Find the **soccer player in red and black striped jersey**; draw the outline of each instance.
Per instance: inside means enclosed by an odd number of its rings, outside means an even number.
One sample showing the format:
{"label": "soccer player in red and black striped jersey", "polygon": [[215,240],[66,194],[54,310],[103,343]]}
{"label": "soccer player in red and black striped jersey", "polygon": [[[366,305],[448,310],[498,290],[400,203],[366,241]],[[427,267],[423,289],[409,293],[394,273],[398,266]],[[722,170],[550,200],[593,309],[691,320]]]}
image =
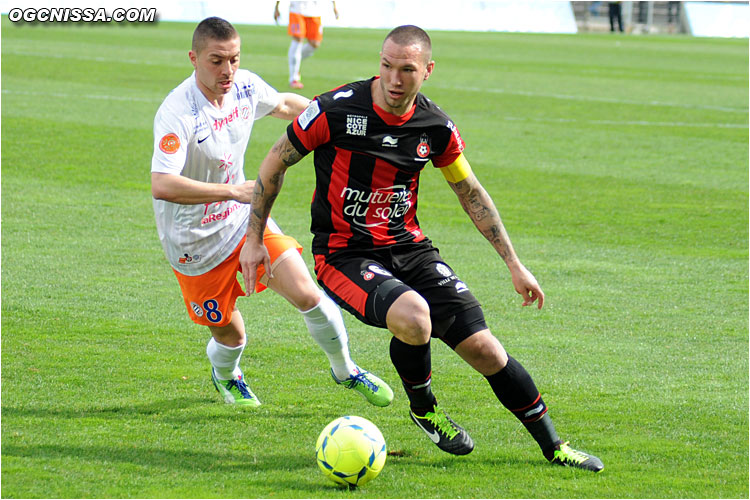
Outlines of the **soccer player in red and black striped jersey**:
{"label": "soccer player in red and black striped jersey", "polygon": [[459,455],[470,453],[475,445],[467,432],[453,421],[439,405],[431,390],[430,337],[439,338],[486,378],[500,402],[519,419],[538,443],[545,457],[553,463],[595,471],[604,469],[600,459],[574,449],[558,438],[544,402],[530,375],[519,362],[508,354],[486,324],[481,306],[466,284],[448,266],[421,229],[417,217],[419,175],[429,161],[442,172],[469,217],[506,263],[515,289],[523,298],[523,305],[543,306],[544,295],[535,278],[518,259],[493,201],[473,173],[463,153],[465,145],[456,126],[442,110],[418,91],[434,69],[429,35],[416,26],[400,26],[389,33],[382,46],[379,77],[348,84],[317,97],[288,128],[263,161],[256,183],[246,242],[239,257],[245,281],[253,284],[257,267],[269,261],[262,240],[265,223],[289,167],[314,150],[316,187],[311,210],[315,269],[318,281],[335,301],[366,324],[388,329],[392,334],[390,356],[409,398],[411,419],[444,451]]}

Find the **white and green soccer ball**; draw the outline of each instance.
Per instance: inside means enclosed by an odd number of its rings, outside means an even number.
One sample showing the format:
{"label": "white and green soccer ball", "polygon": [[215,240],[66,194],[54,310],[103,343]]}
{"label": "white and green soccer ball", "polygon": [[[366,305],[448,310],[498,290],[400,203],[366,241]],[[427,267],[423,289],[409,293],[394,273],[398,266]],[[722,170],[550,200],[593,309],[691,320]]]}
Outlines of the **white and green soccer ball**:
{"label": "white and green soccer ball", "polygon": [[375,478],[383,468],[386,460],[386,445],[382,433],[373,423],[366,419],[358,416],[344,416],[334,420],[325,427],[318,438],[316,446],[316,455],[318,466],[327,478],[339,484],[353,486],[361,486]]}

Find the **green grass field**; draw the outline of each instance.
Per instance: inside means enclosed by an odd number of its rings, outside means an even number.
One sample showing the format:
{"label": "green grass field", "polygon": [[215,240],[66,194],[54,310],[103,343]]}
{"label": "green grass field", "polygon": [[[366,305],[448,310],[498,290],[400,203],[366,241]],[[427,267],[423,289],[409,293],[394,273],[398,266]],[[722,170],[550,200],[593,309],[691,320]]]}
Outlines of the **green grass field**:
{"label": "green grass field", "polygon": [[[446,258],[482,301],[489,324],[510,353],[528,368],[545,397],[559,433],[577,447],[600,456],[607,468],[599,475],[548,466],[524,429],[495,399],[488,385],[444,345],[433,343],[434,388],[448,412],[473,435],[477,450],[463,458],[442,453],[408,420],[407,401],[388,356],[389,335],[346,316],[354,359],[390,382],[398,394],[390,408],[378,409],[332,384],[324,356],[309,337],[298,313],[270,292],[239,300],[250,336],[242,367],[264,406],[249,411],[222,404],[209,381],[205,329],[191,323],[155,232],[149,184],[153,117],[164,96],[192,72],[187,56],[193,24],[162,23],[152,26],[13,25],[2,19],[2,498],[196,498],[748,498],[748,41],[692,38],[432,32],[436,70],[422,90],[455,120],[467,144],[466,156],[498,206],[521,259],[535,273],[547,296],[544,309],[522,308],[503,263],[473,227],[440,174],[428,168],[421,179],[420,222]],[[392,452],[380,477],[358,491],[339,490],[319,473],[313,457],[317,435],[331,419],[348,413],[365,417],[379,425]],[[322,49],[302,67],[308,97],[376,72],[383,31],[328,29]],[[238,27],[243,38],[242,67],[256,71],[278,89],[285,89],[288,39],[283,27]],[[309,203],[313,176],[310,157],[291,169],[273,214],[284,229],[309,248]],[[257,122],[246,161],[248,178],[286,124],[271,118]]]}

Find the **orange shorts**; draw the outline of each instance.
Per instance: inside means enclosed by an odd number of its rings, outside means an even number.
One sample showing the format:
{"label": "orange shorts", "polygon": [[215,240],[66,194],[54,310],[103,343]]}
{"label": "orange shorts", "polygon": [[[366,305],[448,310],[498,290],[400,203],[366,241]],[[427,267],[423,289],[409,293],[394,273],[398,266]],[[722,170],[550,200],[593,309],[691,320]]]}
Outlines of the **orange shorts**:
{"label": "orange shorts", "polygon": [[[209,326],[226,326],[230,321],[237,297],[246,295],[242,288],[238,279],[238,275],[241,271],[239,256],[246,238],[244,238],[229,257],[218,266],[201,275],[195,276],[187,276],[173,269],[180,285],[187,310],[194,323]],[[272,231],[267,227],[264,234],[264,244],[269,253],[273,269],[296,251],[301,254],[303,248],[293,237]],[[255,291],[259,292],[265,289],[268,279],[262,265],[258,269],[258,276],[256,280]]]}
{"label": "orange shorts", "polygon": [[293,37],[302,38],[319,42],[322,41],[323,35],[323,29],[321,19],[320,17],[305,17],[297,13],[290,13],[288,31],[289,35]]}

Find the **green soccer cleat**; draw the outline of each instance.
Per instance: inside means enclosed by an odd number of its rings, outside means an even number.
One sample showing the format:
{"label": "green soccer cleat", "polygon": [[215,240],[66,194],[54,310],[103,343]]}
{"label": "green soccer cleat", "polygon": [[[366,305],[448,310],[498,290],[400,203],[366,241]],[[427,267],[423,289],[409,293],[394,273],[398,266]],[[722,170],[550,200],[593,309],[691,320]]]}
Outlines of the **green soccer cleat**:
{"label": "green soccer cleat", "polygon": [[343,386],[348,389],[353,389],[360,393],[373,405],[380,407],[388,406],[393,401],[393,391],[385,382],[373,374],[355,365],[357,373],[348,377],[342,381],[338,379],[331,369],[331,375],[336,383]]}
{"label": "green soccer cleat", "polygon": [[550,462],[557,465],[572,467],[587,470],[594,472],[599,472],[603,470],[604,466],[601,460],[594,456],[574,449],[568,446],[569,442],[563,442],[554,452],[554,457]]}
{"label": "green soccer cleat", "polygon": [[436,403],[433,408],[434,412],[428,412],[423,416],[419,416],[410,410],[410,415],[413,420],[441,450],[456,455],[465,455],[469,453],[474,449],[474,445],[473,441],[467,432],[453,421]]}
{"label": "green soccer cleat", "polygon": [[260,401],[250,389],[244,381],[244,375],[241,373],[237,379],[227,380],[221,380],[217,378],[214,370],[212,366],[211,373],[211,379],[216,389],[227,404],[235,404],[243,406],[252,406],[256,407],[261,405]]}

